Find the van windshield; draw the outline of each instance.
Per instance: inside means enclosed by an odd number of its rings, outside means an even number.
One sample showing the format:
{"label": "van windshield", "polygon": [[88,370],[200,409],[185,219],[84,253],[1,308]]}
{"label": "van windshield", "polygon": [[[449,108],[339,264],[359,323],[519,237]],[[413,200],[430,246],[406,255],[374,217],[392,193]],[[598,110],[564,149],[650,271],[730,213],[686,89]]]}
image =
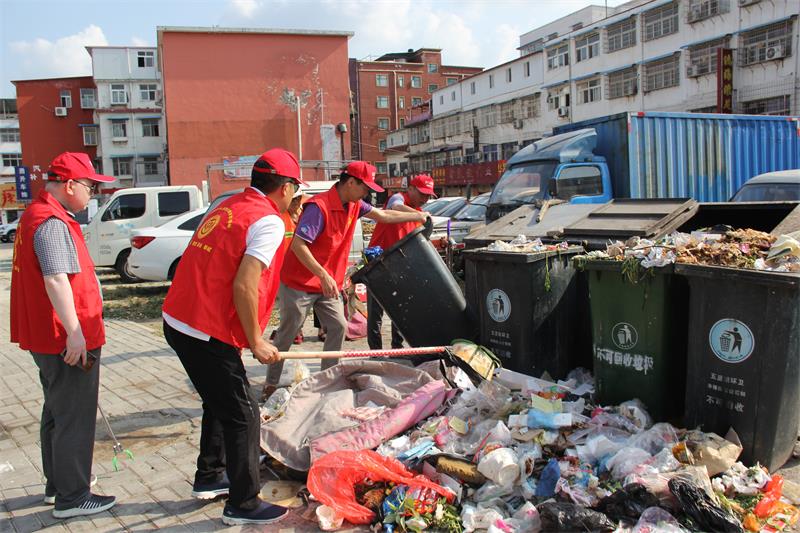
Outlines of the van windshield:
{"label": "van windshield", "polygon": [[800,183],[757,183],[744,185],[736,194],[731,201],[736,202],[774,201],[796,201],[800,200]]}
{"label": "van windshield", "polygon": [[489,204],[494,205],[500,204],[507,205],[531,203],[536,199],[543,198],[548,182],[551,178],[557,163],[553,161],[542,161],[516,165],[506,170],[500,178],[492,193]]}

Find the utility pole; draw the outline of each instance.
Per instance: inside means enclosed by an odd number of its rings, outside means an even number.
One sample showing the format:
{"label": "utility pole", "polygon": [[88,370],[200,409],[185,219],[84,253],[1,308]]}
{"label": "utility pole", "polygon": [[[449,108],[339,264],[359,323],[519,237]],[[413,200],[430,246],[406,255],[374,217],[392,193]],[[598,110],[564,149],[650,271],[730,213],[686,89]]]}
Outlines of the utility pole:
{"label": "utility pole", "polygon": [[[297,126],[298,150],[298,160],[302,163],[302,139],[301,120],[300,95],[295,95],[296,113]],[[302,164],[300,167],[300,176],[302,179]]]}

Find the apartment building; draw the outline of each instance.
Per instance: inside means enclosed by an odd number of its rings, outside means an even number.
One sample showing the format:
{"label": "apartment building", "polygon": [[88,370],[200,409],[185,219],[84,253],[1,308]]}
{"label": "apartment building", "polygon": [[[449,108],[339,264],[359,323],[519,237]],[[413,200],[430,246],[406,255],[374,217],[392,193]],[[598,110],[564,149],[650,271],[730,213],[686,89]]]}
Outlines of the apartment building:
{"label": "apartment building", "polygon": [[16,102],[14,98],[1,98],[0,104],[0,223],[8,223],[16,219],[20,210],[24,209],[24,205],[16,200],[15,167],[22,165],[22,158],[19,125]]}
{"label": "apartment building", "polygon": [[166,161],[167,157],[165,125],[162,112],[163,102],[160,73],[157,67],[157,52],[155,47],[136,47],[105,46],[86,48],[92,59],[93,78],[97,89],[91,90],[82,90],[80,96],[83,105],[94,107],[92,124],[83,125],[83,136],[88,147],[93,142],[97,147],[97,155],[104,173],[117,177],[116,187],[148,186],[165,185],[168,181]]}

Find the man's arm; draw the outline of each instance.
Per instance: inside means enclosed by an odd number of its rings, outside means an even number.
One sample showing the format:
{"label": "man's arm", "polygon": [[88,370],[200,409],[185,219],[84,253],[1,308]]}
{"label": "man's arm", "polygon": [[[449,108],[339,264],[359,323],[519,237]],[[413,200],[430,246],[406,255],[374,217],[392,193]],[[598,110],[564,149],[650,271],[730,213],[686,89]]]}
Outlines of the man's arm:
{"label": "man's arm", "polygon": [[49,299],[67,334],[66,351],[63,359],[69,365],[73,366],[79,363],[86,365],[87,348],[75,307],[73,292],[67,274],[63,273],[44,276],[44,284]]}
{"label": "man's arm", "polygon": [[334,297],[338,296],[338,287],[335,280],[332,277],[319,263],[314,257],[308,247],[308,243],[296,234],[295,238],[291,241],[291,249],[295,254],[299,261],[313,274],[320,279],[324,297]]}
{"label": "man's arm", "polygon": [[379,223],[386,223],[391,224],[407,222],[415,222],[424,223],[426,219],[429,215],[424,212],[411,209],[410,212],[405,210],[399,210],[395,208],[388,210],[374,208],[364,215],[364,217]]}
{"label": "man's arm", "polygon": [[238,318],[242,326],[253,356],[261,363],[266,364],[277,362],[279,358],[277,348],[263,339],[258,317],[259,293],[258,289],[262,272],[266,265],[251,255],[244,255],[237,272],[233,285],[233,299]]}

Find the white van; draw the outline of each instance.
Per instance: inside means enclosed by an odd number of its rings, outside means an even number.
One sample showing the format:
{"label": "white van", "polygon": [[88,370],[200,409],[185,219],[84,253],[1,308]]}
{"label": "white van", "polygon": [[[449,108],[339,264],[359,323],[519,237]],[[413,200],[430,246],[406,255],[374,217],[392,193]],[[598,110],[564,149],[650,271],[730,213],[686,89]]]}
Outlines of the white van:
{"label": "white van", "polygon": [[184,212],[195,210],[202,206],[202,198],[199,188],[193,185],[181,186],[142,187],[117,190],[99,210],[83,231],[90,255],[96,266],[114,267],[125,282],[135,281],[135,277],[128,272],[127,261],[130,251],[130,236],[133,229],[159,225]]}

